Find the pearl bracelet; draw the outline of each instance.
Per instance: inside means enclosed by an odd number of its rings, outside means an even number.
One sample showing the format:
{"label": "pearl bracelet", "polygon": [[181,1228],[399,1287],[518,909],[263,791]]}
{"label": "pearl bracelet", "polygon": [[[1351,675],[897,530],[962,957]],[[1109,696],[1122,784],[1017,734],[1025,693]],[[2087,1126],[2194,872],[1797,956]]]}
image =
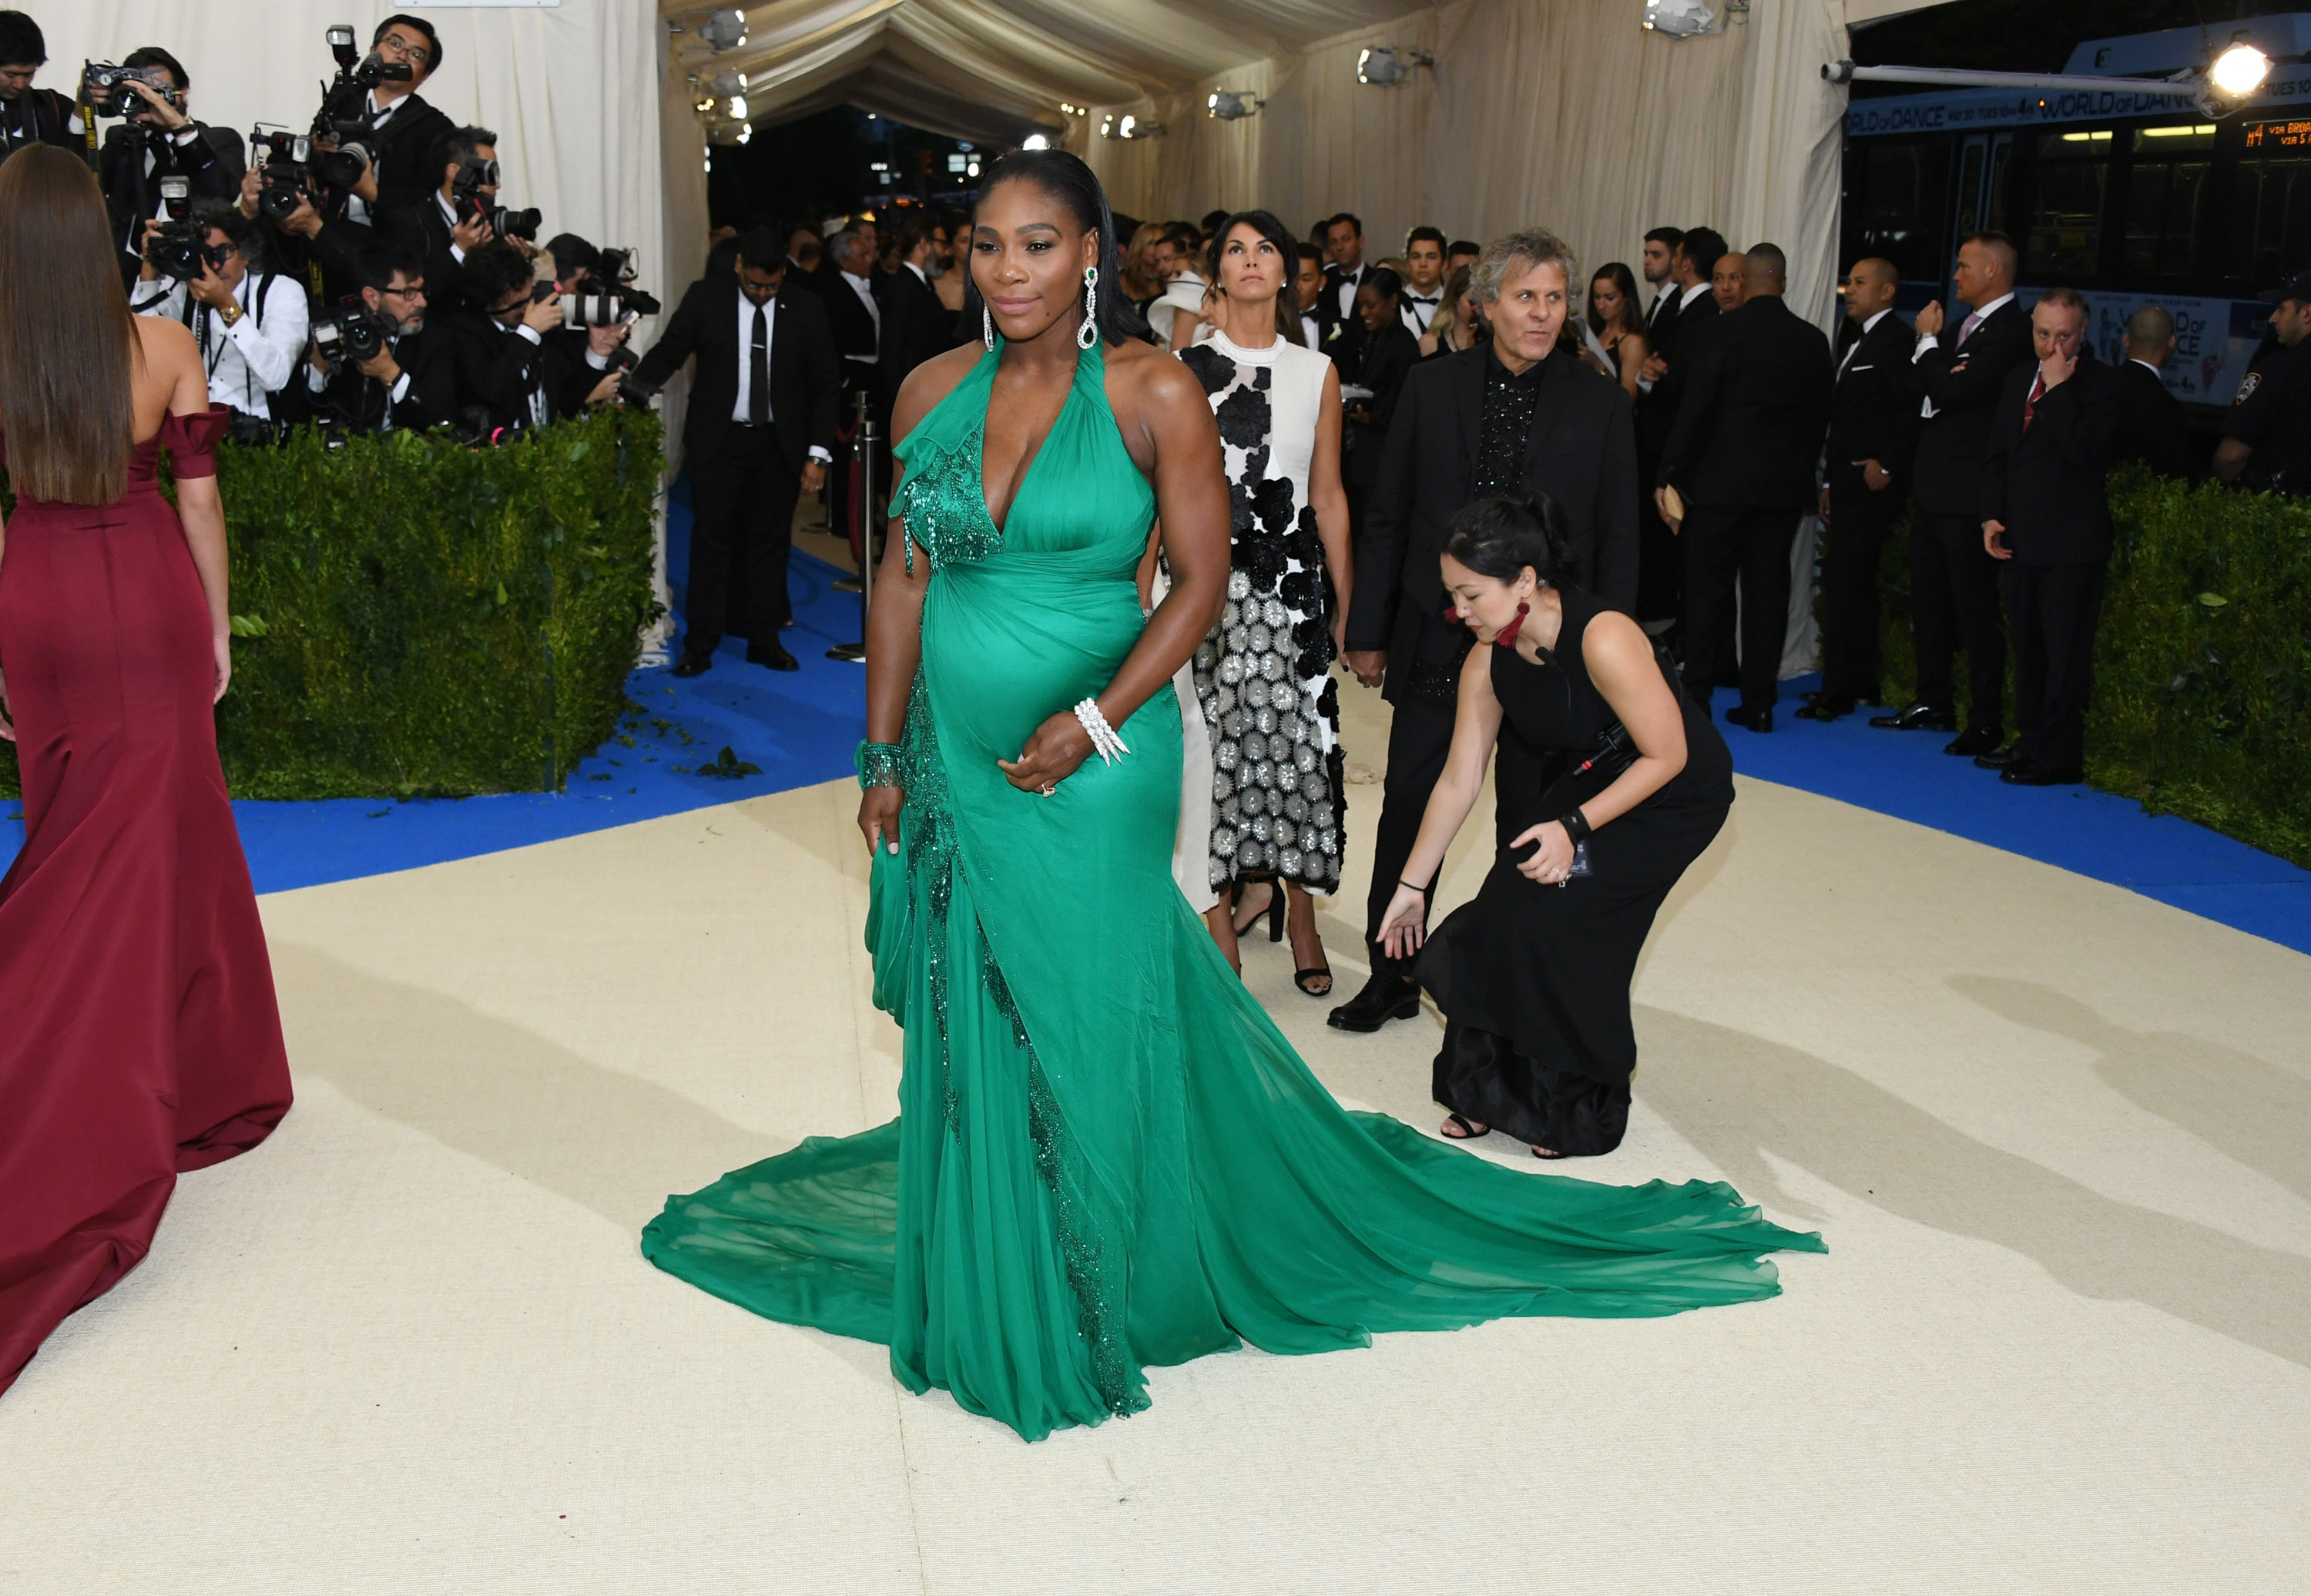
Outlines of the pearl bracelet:
{"label": "pearl bracelet", "polygon": [[1106,720],[1094,699],[1087,697],[1074,706],[1074,714],[1087,734],[1104,763],[1112,764],[1114,759],[1130,752]]}

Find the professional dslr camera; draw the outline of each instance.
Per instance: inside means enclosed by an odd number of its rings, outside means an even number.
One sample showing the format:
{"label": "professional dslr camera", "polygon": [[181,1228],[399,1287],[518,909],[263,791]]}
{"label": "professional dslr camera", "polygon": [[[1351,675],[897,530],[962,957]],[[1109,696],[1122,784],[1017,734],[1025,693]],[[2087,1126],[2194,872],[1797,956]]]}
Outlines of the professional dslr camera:
{"label": "professional dslr camera", "polygon": [[133,82],[141,82],[157,92],[173,107],[182,109],[182,95],[170,83],[167,72],[156,67],[132,68],[111,64],[90,62],[84,64],[81,99],[101,118],[126,118],[146,108],[146,100],[127,85]]}
{"label": "professional dslr camera", "polygon": [[487,223],[498,239],[518,238],[534,244],[542,221],[542,213],[534,207],[518,210],[501,205],[491,205],[479,191],[484,186],[495,189],[500,179],[499,165],[494,160],[467,161],[451,180],[451,202],[458,220],[477,217]]}
{"label": "professional dslr camera", "polygon": [[211,249],[205,242],[206,228],[191,218],[188,179],[172,174],[159,179],[166,220],[145,240],[144,257],[161,275],[181,282],[203,276],[205,267],[222,268],[229,251]]}
{"label": "professional dslr camera", "polygon": [[606,327],[661,313],[661,301],[633,285],[638,275],[638,249],[607,248],[599,252],[597,266],[576,292],[562,296],[566,326],[571,328]]}
{"label": "professional dslr camera", "polygon": [[311,322],[311,336],[316,348],[332,376],[349,365],[355,365],[374,359],[384,348],[397,328],[393,321],[357,303],[338,306],[315,315]]}

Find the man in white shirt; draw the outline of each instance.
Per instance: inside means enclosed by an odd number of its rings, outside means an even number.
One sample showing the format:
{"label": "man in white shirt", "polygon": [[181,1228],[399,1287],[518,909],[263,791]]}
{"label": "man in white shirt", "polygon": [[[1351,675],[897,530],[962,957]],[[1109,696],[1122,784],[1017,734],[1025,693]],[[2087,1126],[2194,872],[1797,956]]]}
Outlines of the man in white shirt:
{"label": "man in white shirt", "polygon": [[1446,239],[1442,231],[1432,226],[1416,226],[1408,231],[1405,253],[1406,271],[1399,313],[1402,324],[1417,336],[1426,333],[1442,301]]}
{"label": "man in white shirt", "polygon": [[208,373],[211,401],[266,425],[275,419],[270,397],[289,385],[305,352],[310,326],[306,292],[297,280],[267,271],[252,275],[248,253],[255,235],[254,224],[231,206],[203,201],[194,218],[204,229],[205,252],[198,275],[182,282],[165,277],[147,260],[131,308],[139,315],[175,317],[192,329]]}

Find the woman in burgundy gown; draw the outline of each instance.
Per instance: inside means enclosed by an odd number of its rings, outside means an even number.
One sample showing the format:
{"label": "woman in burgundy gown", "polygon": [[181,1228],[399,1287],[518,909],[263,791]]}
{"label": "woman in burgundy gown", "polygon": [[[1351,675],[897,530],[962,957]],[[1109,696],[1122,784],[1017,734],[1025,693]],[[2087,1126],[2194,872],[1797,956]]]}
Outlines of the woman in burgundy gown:
{"label": "woman in burgundy gown", "polygon": [[[0,698],[21,763],[27,842],[0,885],[0,1391],[5,1391],[58,1321],[106,1290],[145,1255],[179,1174],[254,1147],[288,1112],[291,1089],[266,943],[216,754],[212,707],[230,678],[224,528],[214,452],[226,414],[209,407],[205,374],[190,334],[178,322],[132,318],[118,287],[104,205],[92,173],[66,152],[35,144],[0,164],[0,418],[17,505],[0,531]],[[158,492],[156,461],[164,448],[173,461],[179,509]]]}

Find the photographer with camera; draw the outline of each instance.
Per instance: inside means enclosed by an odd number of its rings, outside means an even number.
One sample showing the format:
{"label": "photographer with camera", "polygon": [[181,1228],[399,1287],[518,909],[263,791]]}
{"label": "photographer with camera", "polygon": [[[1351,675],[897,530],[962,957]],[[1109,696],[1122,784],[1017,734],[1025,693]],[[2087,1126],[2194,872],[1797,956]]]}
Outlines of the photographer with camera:
{"label": "photographer with camera", "polygon": [[625,371],[635,364],[635,357],[626,346],[635,321],[661,313],[658,301],[633,286],[633,250],[598,249],[576,234],[563,233],[549,240],[544,252],[553,261],[554,286],[565,314],[562,327],[545,335],[546,345],[557,355],[558,370],[555,414],[571,414],[616,397]]}
{"label": "photographer with camera", "polygon": [[463,262],[463,291],[470,308],[454,320],[455,360],[462,404],[485,411],[489,432],[504,432],[542,426],[565,412],[571,380],[567,349],[547,347],[545,336],[562,326],[563,311],[553,283],[536,281],[530,259],[510,242],[497,240],[476,246]]}
{"label": "photographer with camera", "polygon": [[0,10],[0,160],[31,144],[47,144],[81,154],[84,149],[83,124],[71,100],[58,92],[34,88],[32,80],[47,60],[44,36],[34,19],[21,11]]}
{"label": "photographer with camera", "polygon": [[316,140],[333,152],[360,145],[367,170],[353,187],[349,221],[371,223],[376,216],[422,204],[436,180],[435,159],[442,144],[457,130],[450,118],[415,92],[440,65],[441,47],[436,29],[423,18],[397,13],[386,18],[374,31],[369,56],[356,64],[352,57],[350,29],[330,29],[329,41],[341,66],[313,128]]}
{"label": "photographer with camera", "polygon": [[233,410],[231,436],[242,442],[272,438],[276,414],[273,397],[290,385],[306,349],[310,324],[307,294],[300,283],[272,269],[263,254],[263,237],[255,224],[230,204],[213,199],[196,202],[187,219],[147,222],[139,284],[131,295],[131,308],[137,315],[175,318],[191,328],[209,379],[211,401]]}
{"label": "photographer with camera", "polygon": [[423,266],[414,255],[390,240],[363,249],[357,262],[361,281],[357,301],[326,310],[314,320],[308,380],[312,414],[321,424],[349,433],[371,434],[394,429],[422,430],[450,421],[458,401],[455,354],[449,333],[429,326]]}
{"label": "photographer with camera", "polygon": [[100,118],[125,118],[125,124],[108,133],[99,160],[100,182],[112,217],[124,282],[134,286],[144,263],[144,223],[165,217],[161,183],[170,177],[184,179],[189,199],[223,201],[229,207],[238,197],[246,167],[241,141],[231,129],[210,127],[187,116],[189,78],[174,57],[160,47],[144,47],[129,53],[118,66],[91,63],[84,74],[83,93]]}
{"label": "photographer with camera", "polygon": [[[511,211],[497,204],[500,178],[493,131],[477,126],[455,128],[438,151],[440,182],[435,191],[415,205],[382,214],[380,225],[421,251],[429,283],[436,284],[435,294],[460,283],[460,271],[472,253],[490,242],[504,240],[528,259],[537,254],[535,240],[540,218],[536,210]],[[482,299],[461,292],[459,297],[467,308],[483,305]]]}

